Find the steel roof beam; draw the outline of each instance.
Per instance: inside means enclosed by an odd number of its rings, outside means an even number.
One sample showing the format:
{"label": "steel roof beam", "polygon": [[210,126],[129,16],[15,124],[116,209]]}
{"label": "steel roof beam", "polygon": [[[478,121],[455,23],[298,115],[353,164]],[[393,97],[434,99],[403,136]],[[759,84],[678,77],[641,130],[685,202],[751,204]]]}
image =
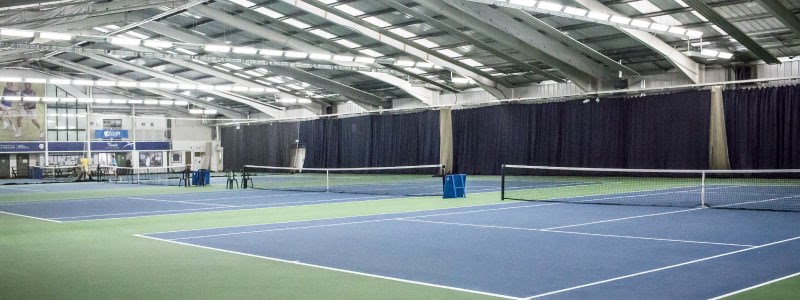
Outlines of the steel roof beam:
{"label": "steel roof beam", "polygon": [[684,2],[713,23],[718,26],[724,31],[743,45],[755,55],[768,64],[780,64],[781,62],[774,56],[750,38],[747,34],[743,32],[726,19],[714,11],[714,9],[699,0],[684,0]]}
{"label": "steel roof beam", "polygon": [[[138,0],[136,1],[114,1],[102,3],[89,3],[67,4],[60,7],[42,11],[36,10],[29,10],[22,13],[15,11],[10,11],[10,13],[0,13],[0,25],[4,26],[8,26],[12,25],[16,27],[21,25],[30,24],[36,26],[54,25],[56,23],[62,23],[64,19],[72,22],[83,19],[105,15],[114,14],[159,7],[162,6],[179,6],[188,2],[184,0]],[[4,0],[3,3],[7,2],[9,0]]]}
{"label": "steel roof beam", "polygon": [[[198,6],[191,9],[194,12],[208,17],[227,25],[279,44],[283,44],[290,48],[301,51],[332,55],[337,54],[320,47],[296,38],[269,27],[260,25],[251,21],[245,20],[207,6]],[[434,105],[434,98],[438,92],[425,88],[411,86],[408,82],[389,74],[372,72],[359,72],[359,73],[385,82],[389,84],[397,86],[424,103],[428,105]],[[354,63],[338,62],[333,63],[345,66],[354,66],[359,64]]]}
{"label": "steel roof beam", "polygon": [[[665,57],[671,64],[677,68],[694,83],[701,83],[704,79],[703,71],[698,63],[693,60],[668,44],[650,33],[628,28],[618,28],[624,33]],[[596,0],[574,0],[580,5],[588,9],[614,16],[622,16],[622,15]]]}
{"label": "steel roof beam", "polygon": [[800,21],[792,11],[792,10],[783,5],[780,1],[772,0],[758,0],[758,3],[763,7],[782,23],[794,33],[798,36],[800,36]]}
{"label": "steel roof beam", "polygon": [[495,78],[485,72],[437,52],[428,50],[417,44],[413,45],[405,42],[405,39],[393,33],[368,23],[362,20],[318,2],[309,2],[301,0],[293,0],[289,4],[319,17],[336,23],[360,33],[365,36],[381,42],[384,44],[406,52],[411,55],[451,70],[460,75],[473,80],[484,89],[498,99],[504,99],[511,96],[508,87],[502,85],[501,82],[507,85],[511,85],[507,81]]}
{"label": "steel roof beam", "polygon": [[416,11],[400,3],[393,0],[377,0],[401,12],[412,16],[419,19],[424,22],[460,39],[503,59],[509,62],[516,64],[519,68],[539,74],[550,80],[563,81],[561,77],[549,73],[533,65],[517,59],[512,56],[489,45],[478,39],[464,33],[460,30],[452,27],[434,18]]}
{"label": "steel roof beam", "polygon": [[[95,69],[91,67],[73,62],[68,60],[56,57],[51,57],[44,60],[49,63],[62,67],[85,73],[106,80],[127,81],[131,79],[122,76],[116,75],[112,73]],[[220,113],[230,118],[241,119],[247,117],[243,113],[204,101],[199,101],[195,98],[187,97],[181,94],[155,89],[140,88],[143,90],[155,94],[167,97],[186,101],[190,103],[216,109]]]}

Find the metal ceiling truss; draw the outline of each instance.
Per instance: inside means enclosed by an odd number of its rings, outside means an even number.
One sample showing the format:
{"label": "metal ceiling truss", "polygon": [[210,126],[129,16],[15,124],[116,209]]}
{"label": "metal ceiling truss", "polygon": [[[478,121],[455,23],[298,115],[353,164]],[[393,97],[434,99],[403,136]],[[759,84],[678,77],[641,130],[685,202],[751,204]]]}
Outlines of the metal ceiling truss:
{"label": "metal ceiling truss", "polygon": [[411,44],[403,41],[407,40],[394,33],[371,24],[319,2],[309,2],[301,0],[293,0],[290,4],[309,13],[351,29],[365,36],[389,46],[396,48],[418,58],[452,70],[456,73],[472,80],[498,99],[504,99],[511,96],[508,87],[513,85],[503,78],[496,78],[485,72],[435,51],[429,50],[418,44]]}
{"label": "metal ceiling truss", "polygon": [[717,13],[709,6],[699,0],[684,0],[685,3],[719,27],[733,38],[743,45],[756,56],[769,64],[780,64],[780,61],[774,56],[750,38],[747,34],[743,32],[726,19]]}

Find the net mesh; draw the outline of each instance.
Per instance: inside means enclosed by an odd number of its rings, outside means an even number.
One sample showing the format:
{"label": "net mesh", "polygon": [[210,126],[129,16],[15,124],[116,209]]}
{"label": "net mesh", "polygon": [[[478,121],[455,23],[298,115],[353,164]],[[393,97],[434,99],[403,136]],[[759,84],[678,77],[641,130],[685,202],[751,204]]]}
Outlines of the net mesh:
{"label": "net mesh", "polygon": [[410,196],[429,196],[442,195],[443,181],[441,175],[442,165],[403,166],[397,167],[353,168],[295,168],[247,165],[243,171],[248,188],[275,190],[312,192],[328,192],[362,194]]}
{"label": "net mesh", "polygon": [[113,183],[128,184],[159,185],[172,186],[181,186],[186,185],[190,174],[188,167],[184,165],[177,166],[155,167],[125,167],[101,166],[99,180],[103,182]]}
{"label": "net mesh", "polygon": [[605,204],[683,207],[702,207],[763,210],[800,211],[800,170],[676,170],[572,168],[507,165],[503,167],[502,186],[502,198],[513,200],[544,201]]}

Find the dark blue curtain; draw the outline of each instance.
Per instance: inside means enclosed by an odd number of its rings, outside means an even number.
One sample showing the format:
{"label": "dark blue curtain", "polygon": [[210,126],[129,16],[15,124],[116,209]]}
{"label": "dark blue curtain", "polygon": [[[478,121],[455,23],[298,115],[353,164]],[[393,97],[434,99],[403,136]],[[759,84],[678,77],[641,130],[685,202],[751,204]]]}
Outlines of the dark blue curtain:
{"label": "dark blue curtain", "polygon": [[439,164],[439,111],[426,111],[416,113],[402,114],[374,115],[336,119],[323,119],[301,122],[300,127],[300,141],[306,148],[305,167],[341,168],[346,167],[382,167],[408,165]]}
{"label": "dark blue curtain", "polygon": [[240,170],[246,165],[279,166],[283,167],[290,166],[292,144],[299,139],[299,123],[269,123],[271,124],[243,125],[238,129],[234,127],[221,127],[221,143],[224,150],[223,155],[225,170]]}
{"label": "dark blue curtain", "polygon": [[639,168],[679,168],[700,169],[708,167],[708,144],[710,91],[691,91],[662,95],[621,98],[607,98],[597,102],[572,101],[560,103],[506,105],[453,111],[454,159],[455,170],[460,173],[477,174],[499,174],[502,164],[544,165],[551,166]]}
{"label": "dark blue curtain", "polygon": [[732,169],[767,169],[800,168],[800,86],[773,87],[729,90],[723,93],[729,156]]}

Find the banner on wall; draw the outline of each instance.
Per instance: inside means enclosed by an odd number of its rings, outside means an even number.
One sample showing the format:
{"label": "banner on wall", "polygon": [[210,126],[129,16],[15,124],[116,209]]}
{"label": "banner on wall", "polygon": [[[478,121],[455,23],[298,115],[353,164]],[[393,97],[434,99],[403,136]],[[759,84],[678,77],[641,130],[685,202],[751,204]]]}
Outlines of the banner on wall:
{"label": "banner on wall", "polygon": [[43,152],[45,148],[45,144],[37,142],[0,142],[0,152]]}
{"label": "banner on wall", "polygon": [[102,130],[95,130],[95,138],[100,139],[127,139],[128,137],[128,130],[116,130],[118,129],[111,130],[106,129]]}
{"label": "banner on wall", "polygon": [[44,104],[39,101],[23,101],[21,97],[40,97],[44,96],[44,84],[21,83],[15,82],[0,82],[3,86],[2,99],[0,105],[0,141],[40,141],[44,140],[45,130],[45,111]]}

